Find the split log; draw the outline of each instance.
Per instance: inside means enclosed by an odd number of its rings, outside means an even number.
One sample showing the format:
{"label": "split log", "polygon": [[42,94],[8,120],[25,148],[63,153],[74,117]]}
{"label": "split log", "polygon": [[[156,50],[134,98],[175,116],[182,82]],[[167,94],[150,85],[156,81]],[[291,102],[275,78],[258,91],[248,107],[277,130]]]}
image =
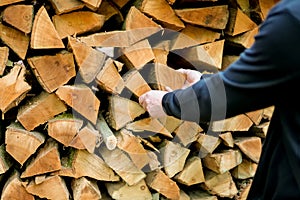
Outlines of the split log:
{"label": "split log", "polygon": [[51,20],[45,7],[43,5],[38,11],[34,18],[33,26],[32,29],[30,45],[32,49],[43,49],[60,48],[64,48],[65,46],[57,32]]}
{"label": "split log", "polygon": [[1,78],[0,79],[0,86],[1,84],[0,93],[0,108],[3,113],[7,112],[9,110],[14,107],[18,106],[19,103],[25,98],[27,93],[31,90],[31,87],[25,80],[26,69],[23,63],[14,66],[9,73]]}
{"label": "split log", "polygon": [[244,158],[241,164],[235,167],[231,172],[232,176],[237,179],[244,179],[253,178],[255,174],[257,167],[257,163],[254,162],[250,160]]}
{"label": "split log", "polygon": [[144,78],[138,70],[133,69],[129,71],[122,77],[124,81],[125,87],[131,91],[136,97],[138,97],[147,92],[151,90],[151,88],[148,84]]}
{"label": "split log", "polygon": [[199,137],[196,142],[197,147],[199,150],[201,155],[199,156],[202,158],[206,156],[206,155],[211,153],[218,147],[221,142],[220,138],[215,136],[212,136],[207,134],[201,133],[199,136]]}
{"label": "split log", "polygon": [[244,48],[250,48],[254,42],[255,40],[255,35],[258,34],[259,27],[257,25],[257,27],[244,33],[239,34],[235,36],[226,36],[227,41],[234,44],[235,45],[240,46]]}
{"label": "split log", "polygon": [[130,130],[137,133],[141,133],[139,134],[143,136],[141,137],[146,137],[150,135],[154,135],[154,134],[158,133],[162,135],[166,136],[170,138],[173,138],[172,134],[160,123],[158,119],[150,117],[148,118],[142,118],[144,119],[137,120],[126,125],[126,129]]}
{"label": "split log", "polygon": [[109,181],[113,182],[121,180],[120,179],[120,177],[116,175],[114,171],[110,168],[104,160],[94,153],[92,154],[85,150],[70,150],[69,154],[62,158],[62,166],[61,170],[58,171],[54,174],[57,174],[61,176],[66,176],[74,178],[88,177],[96,180],[105,181]]}
{"label": "split log", "polygon": [[53,7],[55,11],[55,13],[59,15],[59,14],[68,13],[77,10],[82,9],[84,7],[84,3],[78,0],[50,0],[51,4]]}
{"label": "split log", "polygon": [[183,146],[187,146],[197,140],[199,136],[200,132],[203,132],[203,130],[197,123],[188,121],[185,121],[179,125],[175,131],[174,129],[175,137],[176,138],[178,138],[180,143],[184,144],[183,145]]}
{"label": "split log", "polygon": [[[31,31],[33,23],[34,12],[34,8],[33,5],[12,5],[5,8],[5,10],[3,12],[3,20],[14,27],[23,32],[28,35]],[[18,15],[15,14],[18,13]]]}
{"label": "split log", "polygon": [[79,131],[83,124],[83,121],[79,119],[74,118],[73,115],[64,115],[64,114],[56,117],[48,121],[47,125],[48,127],[47,131],[49,136],[51,137],[62,144],[67,147],[69,146],[71,142]]}
{"label": "split log", "polygon": [[16,29],[9,26],[5,26],[4,24],[0,23],[0,37],[3,42],[11,49],[23,60],[25,59],[27,54],[28,48],[30,41],[30,37],[22,32]]}
{"label": "split log", "polygon": [[127,98],[122,97],[113,95],[113,96],[109,97],[109,103],[108,114],[107,119],[110,126],[116,130],[120,130],[122,128],[127,124],[133,121],[133,120],[146,112],[142,107],[140,104]]}
{"label": "split log", "polygon": [[67,110],[67,108],[65,104],[58,98],[58,96],[53,93],[50,94],[45,92],[41,92],[39,95],[34,97],[27,101],[27,103],[20,108],[18,112],[17,117],[18,121],[24,126],[26,130],[30,131],[42,124],[43,124],[56,115],[57,115]]}
{"label": "split log", "polygon": [[164,169],[167,176],[171,178],[175,176],[178,173],[182,171],[186,162],[186,160],[191,150],[181,145],[180,144],[169,141],[165,141],[164,147],[163,145],[160,150]]}
{"label": "split log", "polygon": [[121,55],[120,59],[124,62],[127,67],[131,69],[136,69],[138,70],[142,68],[148,63],[151,61],[153,61],[155,57],[150,44],[148,40],[146,39],[144,40],[143,40],[131,45],[132,46],[122,48],[121,51]]}
{"label": "split log", "polygon": [[9,52],[9,48],[5,46],[1,47],[0,48],[0,75],[1,77],[4,73],[4,71],[6,67],[7,61],[8,63]]}
{"label": "split log", "polygon": [[176,182],[169,178],[164,172],[160,170],[155,170],[157,171],[152,171],[148,173],[146,178],[145,180],[148,186],[152,189],[156,191],[164,196],[169,199],[179,199],[180,195],[180,190]]}
{"label": "split log", "polygon": [[95,11],[99,8],[102,1],[103,0],[82,0],[82,2],[84,2],[87,7],[92,10]]}
{"label": "split log", "polygon": [[123,200],[140,199],[148,200],[152,200],[152,196],[150,191],[144,180],[141,180],[141,181],[137,183],[134,185],[130,186],[123,182],[113,183],[106,183],[105,185],[108,191],[108,192],[113,199]]}
{"label": "split log", "polygon": [[4,200],[19,199],[34,200],[35,198],[33,194],[28,193],[23,185],[23,183],[19,176],[19,172],[15,171],[13,173],[8,179],[5,184],[1,193],[1,199]]}
{"label": "split log", "polygon": [[206,171],[205,176],[205,181],[203,187],[207,189],[208,189],[209,193],[222,197],[224,197],[233,198],[238,192],[236,185],[233,180],[231,175],[229,171],[227,171],[222,174],[218,174],[214,172],[210,171]]}
{"label": "split log", "polygon": [[2,144],[0,147],[0,174],[4,174],[6,172],[11,168],[13,164],[13,160],[12,159],[9,155],[10,154],[6,151],[6,147],[5,144]]}
{"label": "split log", "polygon": [[72,37],[68,37],[68,45],[69,47],[72,51],[74,55],[77,64],[79,68],[78,71],[85,83],[91,83],[99,72],[101,68],[105,63],[106,55],[100,51],[96,50],[89,46],[79,41]]}
{"label": "split log", "polygon": [[213,66],[218,67],[216,68],[220,69],[222,68],[222,64],[223,54],[225,40],[224,39],[216,41],[212,42],[211,42],[207,44],[202,45],[205,51],[209,54],[212,59],[213,63]]}
{"label": "split log", "polygon": [[260,162],[259,161],[262,149],[262,145],[261,138],[254,136],[250,136],[252,137],[236,137],[235,139],[235,143],[245,155],[256,163]]}
{"label": "split log", "polygon": [[103,147],[99,149],[100,156],[101,155],[106,163],[130,186],[135,185],[146,177],[146,175],[142,170],[138,169],[127,155],[122,151],[118,148],[114,148],[116,149],[110,151],[105,147]]}
{"label": "split log", "polygon": [[59,35],[61,39],[67,38],[69,36],[74,35],[78,35],[90,32],[94,32],[99,31],[102,27],[105,21],[105,16],[93,12],[87,11],[75,11],[77,12],[65,13],[67,14],[53,15],[52,20],[57,32]]}
{"label": "split log", "polygon": [[99,87],[108,92],[114,94],[121,94],[125,86],[124,80],[123,79],[119,73],[117,68],[116,64],[113,59],[109,58],[108,58],[105,63],[103,67],[100,70],[95,79]]}
{"label": "split log", "polygon": [[203,158],[203,165],[207,168],[217,173],[222,174],[234,168],[240,164],[242,163],[242,154],[239,150],[235,150],[229,149],[230,150],[222,151],[224,152],[210,154]]}
{"label": "split log", "polygon": [[259,3],[259,7],[262,13],[263,21],[267,16],[269,11],[275,4],[279,2],[279,0],[269,0],[271,1],[265,0],[260,0],[258,1]]}
{"label": "split log", "polygon": [[151,16],[154,20],[159,22],[165,28],[177,31],[179,31],[185,27],[184,23],[180,20],[172,8],[168,3],[167,1],[163,0],[139,0],[138,2],[138,6],[137,6],[141,11],[147,15]]}
{"label": "split log", "polygon": [[95,129],[91,123],[86,123],[88,124],[81,129],[80,129],[76,136],[73,139],[69,145],[71,147],[73,147],[77,149],[85,149],[90,153],[94,153],[96,147],[100,146],[102,139],[100,134],[98,130]]}
{"label": "split log", "polygon": [[142,142],[129,131],[125,129],[121,129],[117,136],[118,142],[118,148],[119,148],[128,154],[133,162],[139,169],[143,169],[149,162],[150,159],[149,158],[148,153],[141,143]]}
{"label": "split log", "polygon": [[185,164],[183,170],[174,177],[176,181],[177,181],[182,184],[189,186],[197,184],[202,183],[205,181],[203,169],[201,159],[199,158],[200,157],[194,156],[190,158],[189,158]]}
{"label": "split log", "polygon": [[27,164],[25,169],[23,173],[21,174],[21,178],[31,177],[34,176],[47,173],[56,171],[61,169],[60,152],[59,154],[58,146],[57,142],[51,139],[48,139],[45,145],[38,152],[35,158],[34,158]]}
{"label": "split log", "polygon": [[89,180],[88,178],[82,177],[81,178],[75,179],[72,180],[71,185],[73,193],[73,199],[76,200],[94,200],[101,199],[101,192],[95,180]]}
{"label": "split log", "polygon": [[229,14],[228,7],[227,5],[220,5],[216,6],[207,7],[199,8],[193,8],[179,9],[175,9],[175,13],[178,15],[181,20],[185,22],[190,24],[197,25],[214,29],[218,29],[222,30],[225,29],[229,18]]}
{"label": "split log", "polygon": [[39,132],[35,131],[28,131],[23,128],[20,124],[16,123],[11,123],[6,129],[5,136],[5,140],[6,150],[16,161],[22,165],[27,161],[29,157],[36,153],[36,150],[45,142],[46,136],[43,134]]}
{"label": "split log", "polygon": [[99,108],[100,106],[100,101],[96,96],[92,90],[87,86],[82,84],[78,85],[68,85],[60,86],[55,92],[59,98],[88,120],[95,125],[97,120]]}
{"label": "split log", "polygon": [[10,5],[11,4],[24,1],[25,0],[1,0],[0,2],[0,6]]}
{"label": "split log", "polygon": [[252,21],[250,17],[249,17],[239,9],[229,8],[230,16],[225,32],[226,32],[226,34],[233,36],[246,32],[252,30],[257,27],[257,24]]}
{"label": "split log", "polygon": [[225,145],[232,148],[234,147],[234,140],[231,132],[224,132],[226,133],[219,134],[219,136],[222,140],[224,145]]}
{"label": "split log", "polygon": [[212,128],[211,126],[212,131],[216,132],[235,131],[248,131],[253,124],[253,123],[245,114],[241,114],[236,116],[222,120],[212,122]]}
{"label": "split log", "polygon": [[55,55],[37,56],[26,59],[32,70],[43,89],[49,93],[53,92],[59,87],[67,83],[72,78],[76,76],[76,72],[75,65],[72,53],[65,52],[59,53]]}
{"label": "split log", "polygon": [[65,181],[62,177],[55,175],[54,176],[50,176],[45,179],[42,183],[36,184],[33,179],[26,187],[26,191],[27,191],[31,194],[32,194],[41,198],[53,199],[62,200],[68,200],[70,196],[70,194]]}

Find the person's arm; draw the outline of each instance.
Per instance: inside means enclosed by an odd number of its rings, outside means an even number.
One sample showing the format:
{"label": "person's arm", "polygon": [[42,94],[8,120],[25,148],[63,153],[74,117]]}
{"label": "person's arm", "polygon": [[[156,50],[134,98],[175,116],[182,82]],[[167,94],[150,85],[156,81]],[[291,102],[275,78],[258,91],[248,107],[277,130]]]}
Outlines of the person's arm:
{"label": "person's arm", "polygon": [[163,108],[167,114],[182,119],[198,122],[204,122],[221,119],[276,104],[287,92],[288,87],[296,77],[300,78],[299,62],[300,42],[300,26],[299,22],[287,12],[277,12],[275,8],[273,11],[262,25],[253,46],[243,52],[238,60],[232,64],[224,71],[213,75],[207,78],[203,78],[198,82],[187,89],[174,91],[163,96],[162,103]]}

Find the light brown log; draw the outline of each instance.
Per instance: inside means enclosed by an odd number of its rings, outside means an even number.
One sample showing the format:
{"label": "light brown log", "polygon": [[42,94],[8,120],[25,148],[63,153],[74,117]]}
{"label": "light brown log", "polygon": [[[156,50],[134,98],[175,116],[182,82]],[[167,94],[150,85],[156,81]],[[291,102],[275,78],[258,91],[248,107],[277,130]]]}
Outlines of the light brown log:
{"label": "light brown log", "polygon": [[114,95],[110,97],[108,97],[109,101],[108,115],[107,118],[109,125],[116,130],[119,130],[124,127],[127,123],[131,122],[137,117],[145,113],[146,112],[142,107],[140,104],[127,98],[122,97]]}
{"label": "light brown log", "polygon": [[74,11],[74,12],[63,14],[56,15],[52,16],[52,20],[55,27],[61,39],[63,39],[69,36],[82,34],[87,33],[95,32],[100,30],[104,24],[105,20],[105,16],[89,11]]}
{"label": "light brown log", "polygon": [[107,148],[107,149],[112,150],[116,148],[118,142],[116,136],[115,136],[113,131],[110,128],[108,124],[104,118],[102,113],[99,113],[98,116],[98,118],[95,126],[96,128],[99,132],[103,141],[105,144]]}
{"label": "light brown log", "polygon": [[149,160],[150,160],[147,152],[141,143],[141,140],[140,140],[129,131],[125,129],[121,129],[117,136],[118,142],[117,147],[127,153],[130,157],[132,161],[139,169],[143,169],[149,162]]}
{"label": "light brown log", "polygon": [[46,49],[59,48],[63,48],[65,47],[52,22],[45,7],[43,5],[37,12],[34,18],[33,26],[32,29],[30,45],[32,49]]}
{"label": "light brown log", "polygon": [[172,50],[178,49],[182,49],[188,47],[190,47],[201,44],[213,42],[218,39],[220,38],[221,34],[218,32],[202,27],[189,24],[187,24],[183,30],[181,30],[177,37],[172,42]]}
{"label": "light brown log", "polygon": [[79,113],[85,118],[95,125],[97,120],[99,108],[100,106],[100,101],[96,96],[92,90],[87,86],[82,84],[78,85],[68,85],[60,86],[56,91],[57,96],[62,100],[69,106]]}
{"label": "light brown log", "polygon": [[96,8],[99,8],[102,1],[103,0],[82,0],[82,2],[84,2],[87,7],[94,11],[98,9]]}
{"label": "light brown log", "polygon": [[82,178],[74,179],[72,180],[71,185],[73,195],[73,199],[76,200],[96,200],[101,199],[101,192],[98,186],[96,181],[91,179],[91,180],[85,177],[80,177]]}
{"label": "light brown log", "polygon": [[239,59],[239,56],[237,55],[224,55],[222,61],[222,66],[221,70],[224,70],[230,65],[234,62]]}
{"label": "light brown log", "polygon": [[213,66],[218,67],[216,68],[221,69],[222,67],[223,51],[224,49],[225,39],[221,39],[223,40],[217,40],[219,41],[212,42],[202,45],[205,51],[209,54],[212,59],[213,63]]}
{"label": "light brown log", "polygon": [[[33,5],[12,5],[8,7],[3,11],[3,20],[14,27],[23,32],[26,34],[30,33],[32,28],[33,22],[34,9]],[[18,13],[17,15],[15,14]]]}
{"label": "light brown log", "polygon": [[233,198],[238,192],[235,182],[233,180],[231,175],[229,171],[227,171],[222,174],[218,174],[214,172],[210,171],[206,171],[205,174],[205,181],[203,187],[208,190],[210,194],[216,195],[220,197],[224,197]]}
{"label": "light brown log", "polygon": [[260,162],[259,161],[262,149],[262,143],[261,138],[255,136],[252,136],[248,137],[236,137],[235,140],[235,146],[236,144],[239,148],[245,155],[256,163]]}
{"label": "light brown log", "polygon": [[205,182],[204,175],[201,159],[199,157],[195,156],[194,156],[190,158],[189,158],[185,164],[183,170],[174,177],[176,181],[182,184],[189,186]]}
{"label": "light brown log", "polygon": [[274,106],[270,106],[270,107],[265,108],[263,112],[263,116],[264,114],[263,118],[269,121],[270,121],[271,118],[273,114],[275,107]]}
{"label": "light brown log", "polygon": [[180,190],[176,182],[169,178],[163,171],[159,170],[155,170],[148,173],[146,178],[145,180],[148,186],[152,189],[156,191],[161,194],[167,198],[172,200],[179,199],[180,195]]}
{"label": "light brown log", "polygon": [[250,3],[250,1],[248,0],[237,0],[237,4],[242,11],[244,13],[248,16],[250,17],[251,15],[251,8],[252,10]]}
{"label": "light brown log", "polygon": [[264,122],[258,125],[254,125],[251,130],[255,135],[262,138],[266,138],[270,123],[270,121],[265,121],[267,122]]}
{"label": "light brown log", "polygon": [[4,73],[4,71],[6,67],[6,65],[8,61],[9,52],[9,48],[6,46],[2,46],[4,47],[0,47],[0,75],[1,77]]}
{"label": "light brown log", "polygon": [[186,78],[183,74],[168,66],[160,63],[154,63],[154,65],[147,67],[149,68],[148,75],[148,81],[151,86],[155,89],[162,90],[166,90],[167,87],[173,90],[180,89],[182,88],[185,82]]}
{"label": "light brown log", "polygon": [[148,84],[147,82],[138,70],[133,69],[124,74],[123,77],[122,77],[124,81],[125,87],[131,91],[134,95],[138,97],[147,92],[151,90],[151,88]]}
{"label": "light brown log", "polygon": [[84,7],[84,3],[78,0],[50,0],[50,2],[55,11],[56,14],[60,14],[67,13],[77,10],[82,9]]}
{"label": "light brown log", "polygon": [[138,70],[142,68],[148,63],[151,61],[153,61],[155,57],[150,44],[148,40],[147,39],[138,42],[128,47],[122,48],[121,53],[120,59],[122,60],[129,69],[138,69]]}
{"label": "light brown log", "polygon": [[130,186],[124,182],[110,183],[109,182],[105,184],[106,188],[107,188],[108,192],[113,199],[124,200],[140,199],[147,200],[152,200],[152,196],[150,191],[144,180],[141,180],[141,181],[134,185]]}
{"label": "light brown log", "polygon": [[37,56],[26,59],[32,70],[43,89],[49,93],[54,92],[58,87],[63,85],[67,83],[72,78],[76,76],[76,72],[74,60],[72,53],[59,53],[55,55]]}
{"label": "light brown log", "polygon": [[25,0],[0,0],[0,6],[8,5],[11,4],[24,1]]}
{"label": "light brown log", "polygon": [[87,83],[91,83],[99,72],[101,68],[105,63],[106,55],[100,51],[96,50],[89,46],[79,41],[72,37],[68,37],[68,44],[74,55],[77,64],[79,68],[79,73],[84,81]]}
{"label": "light brown log", "polygon": [[0,108],[3,113],[7,112],[9,110],[14,107],[18,106],[19,103],[25,98],[27,93],[31,90],[31,86],[25,81],[26,69],[22,62],[21,63],[16,65],[12,68],[8,74],[0,78],[0,86],[1,84],[0,92]]}
{"label": "light brown log", "polygon": [[150,171],[154,171],[162,168],[162,166],[158,158],[157,154],[153,151],[147,150],[147,152],[149,159],[149,165]]}
{"label": "light brown log", "polygon": [[241,114],[236,116],[222,120],[212,122],[212,124],[211,129],[216,132],[221,131],[219,132],[232,131],[248,131],[253,124],[253,123],[245,114]]}
{"label": "light brown log", "polygon": [[155,63],[160,63],[164,65],[167,65],[168,61],[168,57],[170,50],[171,45],[171,41],[169,40],[163,40],[161,41],[160,41],[152,47],[152,51],[153,51],[155,57],[154,60]]}
{"label": "light brown log", "polygon": [[253,44],[255,40],[255,37],[258,33],[259,28],[258,26],[246,32],[239,34],[235,36],[226,36],[226,40],[229,42],[234,44],[235,45],[240,46],[244,48],[250,48]]}
{"label": "light brown log", "polygon": [[221,29],[221,30],[225,29],[227,23],[229,18],[229,14],[228,7],[227,5],[217,5],[219,6],[214,6],[198,8],[175,9],[175,12],[179,17],[182,21],[195,25],[199,25],[205,27],[216,29]]}
{"label": "light brown log", "polygon": [[56,173],[59,174],[57,175],[72,177],[74,178],[87,177],[97,180],[102,181],[109,181],[113,182],[121,180],[120,179],[120,177],[115,174],[115,173],[99,155],[97,151],[98,156],[94,153],[89,153],[88,151],[84,150],[75,150],[70,152],[70,154],[66,157],[62,158],[62,169]]}
{"label": "light brown log", "polygon": [[14,171],[12,175],[8,178],[1,192],[1,200],[10,200],[19,199],[30,200],[34,200],[35,198],[33,194],[28,193],[22,183],[22,181],[19,176],[19,172],[15,171]]}
{"label": "light brown log", "polygon": [[207,168],[219,174],[221,174],[234,168],[240,164],[242,163],[242,154],[239,150],[227,149],[229,150],[225,150],[219,153],[215,153],[207,155],[204,159],[203,157],[203,165]]}
{"label": "light brown log", "polygon": [[138,7],[141,11],[142,12],[149,16],[150,16],[155,20],[159,22],[164,28],[169,29],[176,31],[178,31],[184,28],[185,26],[183,22],[176,15],[173,8],[169,5],[167,1],[163,0],[141,0]]}
{"label": "light brown log", "polygon": [[13,163],[13,161],[9,155],[9,154],[6,149],[7,148],[5,144],[2,144],[0,147],[0,174],[4,174],[6,172],[12,167]]}
{"label": "light brown log", "polygon": [[165,116],[167,117],[158,118],[158,119],[169,132],[172,133],[179,127],[182,122],[183,124],[183,121],[179,119],[172,116]]}
{"label": "light brown log", "polygon": [[198,149],[200,150],[200,157],[202,158],[206,156],[206,155],[211,153],[218,147],[221,142],[220,138],[215,136],[212,136],[207,134],[201,133],[199,137],[196,142],[197,142]]}
{"label": "light brown log", "polygon": [[54,176],[50,176],[45,179],[42,183],[37,184],[33,181],[32,181],[26,186],[26,190],[30,193],[41,198],[51,199],[64,200],[68,200],[70,196],[70,194],[65,181],[62,177],[55,175]]}
{"label": "light brown log", "polygon": [[26,104],[20,107],[20,108],[17,115],[17,120],[24,126],[26,130],[30,131],[42,124],[43,124],[56,115],[57,115],[67,110],[67,108],[65,104],[58,98],[58,96],[53,93],[50,94],[45,92],[41,92],[39,95],[28,100]]}
{"label": "light brown log", "polygon": [[250,19],[252,18],[249,17],[238,8],[237,9],[231,8],[229,8],[230,16],[225,32],[226,32],[226,34],[233,36],[252,30],[257,27],[257,24]]}
{"label": "light brown log", "polygon": [[249,117],[253,122],[255,125],[259,125],[260,124],[263,117],[263,115],[264,109],[261,109],[257,110],[245,113],[245,115]]}
{"label": "light brown log", "polygon": [[186,162],[186,160],[191,150],[185,147],[184,147],[178,143],[176,143],[168,140],[164,143],[166,143],[160,150],[161,152],[162,162],[166,175],[171,178],[175,176],[178,173],[182,171]]}
{"label": "light brown log", "polygon": [[33,131],[28,131],[23,128],[20,124],[16,123],[12,123],[6,128],[5,135],[5,139],[6,151],[17,161],[22,165],[27,161],[29,157],[36,153],[37,150],[45,141],[46,136],[43,134],[39,132]]}
{"label": "light brown log", "polygon": [[124,81],[119,73],[117,68],[113,59],[109,58],[108,58],[105,63],[103,67],[100,70],[95,79],[99,87],[110,93],[116,94],[120,94],[123,90],[125,86],[125,85]]}
{"label": "light brown log", "polygon": [[73,139],[69,145],[69,146],[73,147],[77,149],[85,149],[90,153],[94,153],[96,147],[101,144],[102,139],[100,134],[98,130],[95,129],[91,123],[86,123],[88,124],[81,129],[80,129],[78,133]]}
{"label": "light brown log", "polygon": [[177,137],[182,145],[183,143],[183,146],[187,146],[198,139],[200,131],[201,132],[203,132],[203,130],[197,123],[188,121],[182,121],[184,122],[180,124],[176,130],[174,130],[175,136],[176,139]]}
{"label": "light brown log", "polygon": [[146,177],[146,174],[141,170],[135,166],[135,165],[129,157],[123,151],[118,148],[114,148],[116,149],[109,151],[106,147],[102,146],[99,150],[100,155],[102,156],[106,164],[112,169],[130,186],[135,185]]}
{"label": "light brown log", "polygon": [[25,171],[21,174],[21,178],[25,178],[38,175],[56,171],[61,169],[61,164],[59,152],[58,147],[58,143],[51,139],[48,139],[46,143],[37,153],[36,157],[31,160],[25,167]]}
{"label": "light brown log", "polygon": [[157,118],[147,117],[149,118],[145,118],[131,122],[126,125],[126,129],[136,132],[143,136],[147,137],[147,136],[156,134],[157,133],[161,134],[170,138],[173,138],[172,134],[161,124]]}
{"label": "light brown log", "polygon": [[219,134],[219,136],[222,140],[223,144],[231,148],[234,147],[234,140],[231,132],[227,132]]}
{"label": "light brown log", "polygon": [[265,20],[265,18],[266,18],[268,14],[270,9],[277,3],[280,1],[278,0],[260,0],[258,1],[259,3],[259,7],[262,13],[263,20]]}
{"label": "light brown log", "polygon": [[232,176],[237,179],[244,179],[253,178],[256,172],[257,167],[257,163],[256,163],[252,161],[247,159],[243,159],[241,164],[240,164],[231,171]]}
{"label": "light brown log", "polygon": [[23,60],[25,59],[27,53],[30,40],[29,36],[24,34],[24,33],[14,28],[7,26],[6,26],[1,23],[0,24],[0,37],[3,42],[11,49]]}
{"label": "light brown log", "polygon": [[65,146],[68,147],[75,136],[79,131],[83,124],[83,120],[75,118],[73,115],[67,115],[63,114],[63,115],[56,116],[56,117],[48,121],[47,125],[47,129],[48,135]]}

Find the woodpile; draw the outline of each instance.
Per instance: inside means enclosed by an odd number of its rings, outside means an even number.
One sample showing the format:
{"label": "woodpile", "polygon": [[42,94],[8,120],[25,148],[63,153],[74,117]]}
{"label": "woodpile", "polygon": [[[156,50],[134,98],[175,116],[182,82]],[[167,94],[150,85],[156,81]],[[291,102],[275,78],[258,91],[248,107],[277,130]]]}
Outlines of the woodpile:
{"label": "woodpile", "polygon": [[204,73],[214,73],[224,69],[238,58],[240,52],[252,44],[259,25],[265,18],[268,11],[277,1],[265,0],[203,0],[199,1],[161,0],[20,0],[0,0],[1,19],[0,28],[0,107],[2,116],[1,125],[0,167],[1,199],[36,199],[73,200],[114,199],[246,199],[258,162],[269,121],[273,111],[273,107],[239,115],[232,118],[207,124],[199,124],[170,117],[163,119],[152,118],[138,103],[138,97],[149,90],[170,88],[174,90],[182,87],[186,77],[175,70],[181,68],[196,69]]}

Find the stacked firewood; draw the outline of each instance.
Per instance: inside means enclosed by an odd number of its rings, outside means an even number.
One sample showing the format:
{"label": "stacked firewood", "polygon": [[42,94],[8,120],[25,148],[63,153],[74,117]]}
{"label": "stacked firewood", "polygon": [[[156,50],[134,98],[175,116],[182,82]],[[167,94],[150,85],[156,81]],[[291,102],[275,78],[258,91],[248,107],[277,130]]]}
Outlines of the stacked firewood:
{"label": "stacked firewood", "polygon": [[1,199],[51,199],[55,200],[112,199],[245,199],[251,186],[272,112],[273,107],[242,114],[229,119],[202,124],[180,120],[170,116],[163,119],[152,118],[138,103],[138,97],[147,91],[155,89],[164,90],[168,87],[174,90],[182,88],[186,78],[175,69],[182,68],[199,70],[203,73],[214,73],[224,69],[238,58],[240,53],[252,44],[259,25],[265,18],[269,10],[277,1],[265,0],[200,0],[196,1],[156,0],[0,0],[1,21],[0,26],[0,72],[1,146],[0,167]]}

